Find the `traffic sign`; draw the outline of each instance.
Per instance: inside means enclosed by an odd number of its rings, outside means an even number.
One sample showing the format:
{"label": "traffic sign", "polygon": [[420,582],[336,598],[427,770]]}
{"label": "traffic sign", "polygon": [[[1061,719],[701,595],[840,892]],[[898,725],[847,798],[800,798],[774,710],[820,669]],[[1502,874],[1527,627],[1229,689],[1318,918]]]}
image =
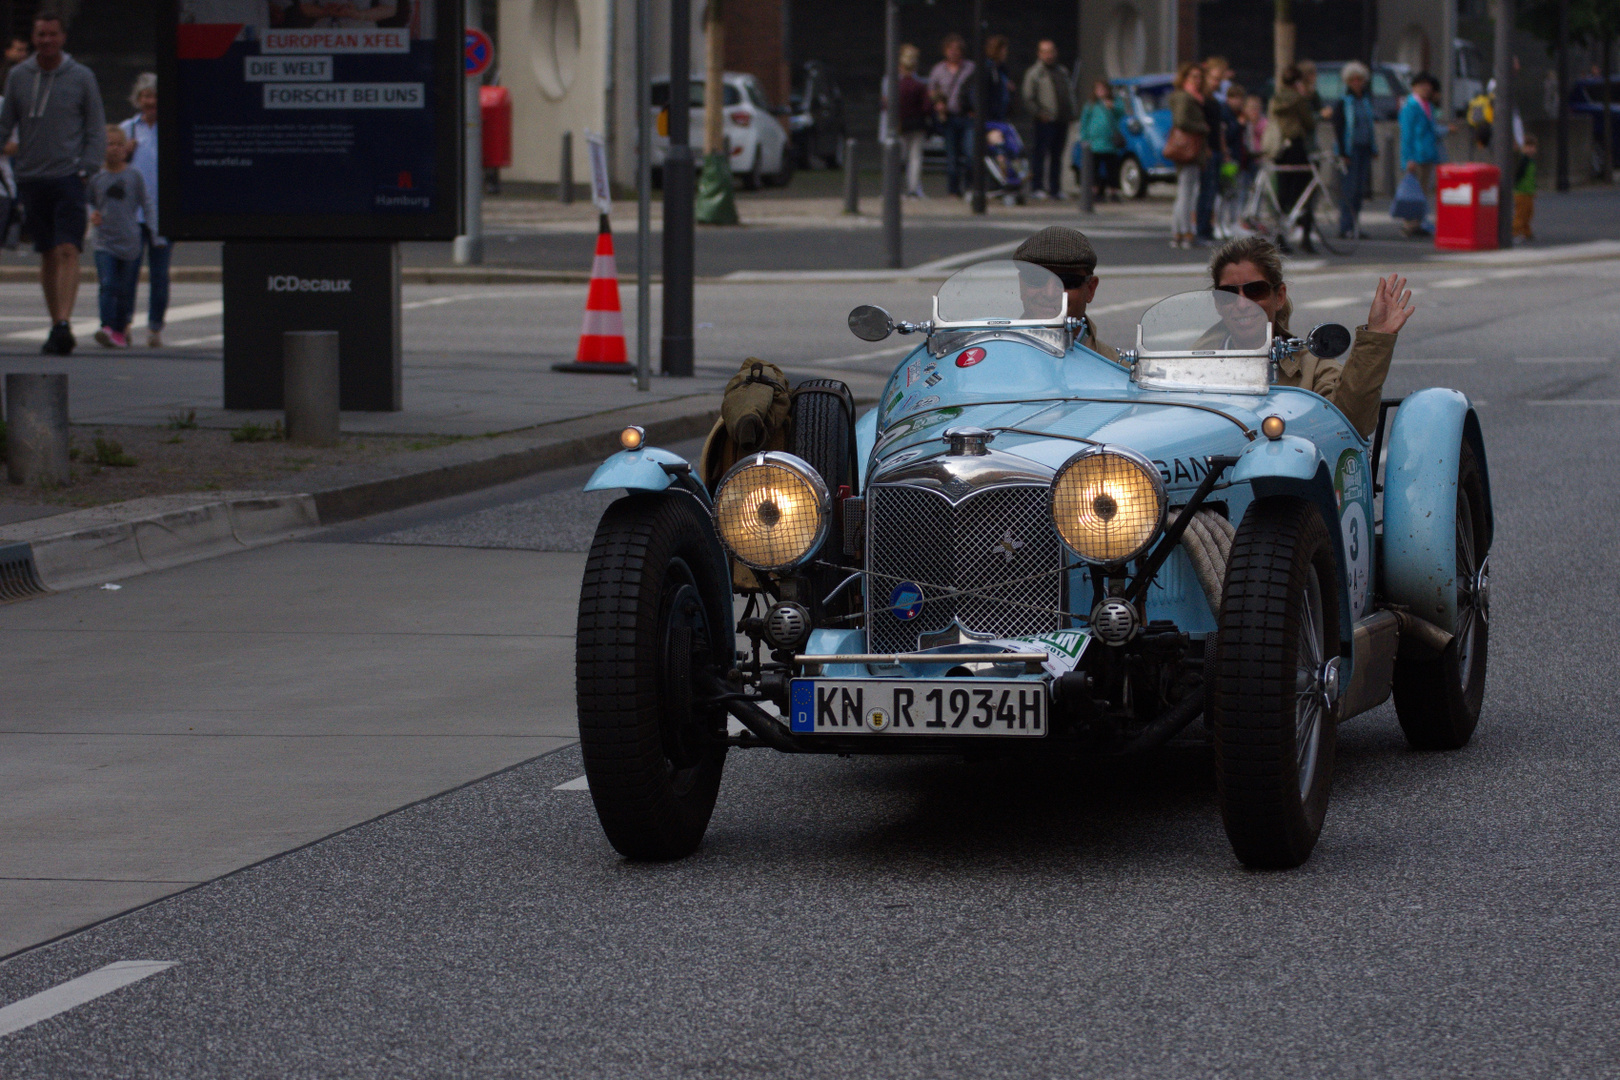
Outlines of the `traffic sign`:
{"label": "traffic sign", "polygon": [[494,45],[491,38],[482,30],[475,28],[466,28],[464,54],[465,62],[465,74],[469,77],[481,76],[491,65],[494,58]]}

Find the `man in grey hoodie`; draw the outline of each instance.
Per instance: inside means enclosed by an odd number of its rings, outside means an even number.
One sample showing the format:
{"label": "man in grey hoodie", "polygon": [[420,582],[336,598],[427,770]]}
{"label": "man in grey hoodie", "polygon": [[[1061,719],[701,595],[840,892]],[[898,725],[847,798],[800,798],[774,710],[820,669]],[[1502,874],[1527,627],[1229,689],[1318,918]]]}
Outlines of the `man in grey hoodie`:
{"label": "man in grey hoodie", "polygon": [[65,34],[59,15],[42,11],[32,24],[35,55],[13,67],[6,78],[0,113],[0,144],[7,142],[15,130],[19,147],[13,161],[20,199],[41,260],[41,281],[52,324],[43,352],[67,355],[75,345],[69,322],[76,300],[79,281],[78,263],[87,225],[85,178],[98,169],[105,155],[105,116],[95,75],[64,52]]}

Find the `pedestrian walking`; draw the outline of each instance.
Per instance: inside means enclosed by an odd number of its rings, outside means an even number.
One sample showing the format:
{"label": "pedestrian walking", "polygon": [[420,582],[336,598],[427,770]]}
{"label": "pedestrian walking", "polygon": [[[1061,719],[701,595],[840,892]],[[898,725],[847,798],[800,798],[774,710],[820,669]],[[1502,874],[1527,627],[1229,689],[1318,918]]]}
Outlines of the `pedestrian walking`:
{"label": "pedestrian walking", "polygon": [[1346,238],[1359,235],[1359,214],[1371,188],[1371,166],[1377,154],[1374,133],[1374,115],[1370,89],[1370,72],[1365,65],[1353,60],[1342,69],[1343,96],[1331,107],[1337,153],[1345,172],[1341,180],[1339,236]]}
{"label": "pedestrian walking", "polygon": [[971,84],[975,71],[975,63],[965,58],[965,41],[960,34],[950,33],[943,39],[941,47],[943,58],[931,70],[927,83],[938,127],[944,139],[946,156],[947,188],[950,194],[960,196],[964,193],[973,149],[973,105]]}
{"label": "pedestrian walking", "polygon": [[1539,146],[1536,136],[1528,133],[1523,140],[1522,151],[1519,155],[1513,188],[1513,212],[1512,235],[1515,243],[1527,243],[1534,240],[1532,225],[1537,184],[1537,170],[1535,159]]}
{"label": "pedestrian walking", "polygon": [[[131,166],[141,174],[154,208],[158,197],[158,152],[157,75],[147,72],[138,76],[129,99],[138,112],[119,125],[131,147]],[[149,219],[143,205],[138,212],[142,253],[148,267],[148,347],[162,346],[162,333],[169,301],[172,246],[159,234],[155,212]]]}
{"label": "pedestrian walking", "polygon": [[1245,203],[1247,192],[1243,184],[1244,175],[1253,168],[1253,155],[1247,147],[1245,109],[1248,96],[1245,87],[1228,79],[1225,84],[1223,118],[1223,142],[1226,152],[1220,175],[1221,191],[1217,206],[1217,234],[1226,240],[1235,235],[1240,209]]}
{"label": "pedestrian walking", "polygon": [[[1283,71],[1279,87],[1269,103],[1270,121],[1277,126],[1281,146],[1276,156],[1278,200],[1283,215],[1290,214],[1311,181],[1310,142],[1314,136],[1317,112],[1314,106],[1314,91],[1309,89],[1306,76],[1299,65],[1290,65]],[[1315,253],[1311,231],[1315,224],[1312,209],[1308,206],[1303,209],[1299,220],[1301,231],[1301,249],[1307,253]],[[1286,235],[1279,238],[1279,246],[1285,253],[1289,250]]]}
{"label": "pedestrian walking", "polygon": [[1106,80],[1098,79],[1093,84],[1091,99],[1082,111],[1079,124],[1079,139],[1090,149],[1094,168],[1094,197],[1100,199],[1111,189],[1117,201],[1123,142],[1121,126],[1125,119],[1124,107],[1115,99],[1112,87]]}
{"label": "pedestrian walking", "polygon": [[156,205],[140,171],[129,165],[132,148],[121,126],[107,127],[104,167],[90,179],[88,187],[92,212],[89,220],[95,226],[94,255],[99,285],[99,309],[101,325],[95,336],[98,343],[106,347],[127,347],[136,298],[143,243],[141,212],[150,220],[156,220]]}
{"label": "pedestrian walking", "polygon": [[[1443,159],[1441,137],[1445,125],[1435,118],[1435,107],[1440,95],[1439,80],[1432,74],[1423,70],[1412,79],[1412,92],[1403,104],[1398,117],[1400,132],[1400,153],[1402,170],[1416,179],[1426,200],[1432,198],[1436,167]],[[1431,235],[1424,222],[1426,208],[1424,214],[1404,221],[1403,232],[1408,238]]]}
{"label": "pedestrian walking", "polygon": [[1172,128],[1167,136],[1163,151],[1165,158],[1176,165],[1177,190],[1172,217],[1172,247],[1187,248],[1194,245],[1196,226],[1196,212],[1202,167],[1207,157],[1208,126],[1203,108],[1204,73],[1198,63],[1189,62],[1182,64],[1177,77],[1177,88],[1169,98]]}
{"label": "pedestrian walking", "polygon": [[1075,117],[1075,105],[1069,72],[1058,61],[1058,48],[1052,40],[1041,40],[1037,47],[1037,62],[1026,71],[1022,81],[1021,96],[1033,119],[1033,148],[1031,154],[1031,187],[1034,198],[1062,199],[1061,173],[1069,126]]}
{"label": "pedestrian walking", "polygon": [[69,323],[79,287],[79,260],[87,227],[85,177],[100,167],[105,154],[105,117],[95,76],[64,51],[66,36],[59,15],[44,10],[35,17],[32,30],[34,55],[14,66],[7,76],[0,111],[0,146],[17,134],[18,149],[13,162],[21,201],[41,263],[41,284],[52,325],[42,351],[66,356],[76,345]]}
{"label": "pedestrian walking", "polygon": [[1224,57],[1211,56],[1204,62],[1204,79],[1202,107],[1209,132],[1207,139],[1207,152],[1201,172],[1197,209],[1197,240],[1204,245],[1213,244],[1215,209],[1221,186],[1221,171],[1227,157],[1224,136],[1227,117],[1222,88],[1227,78],[1227,63]]}
{"label": "pedestrian walking", "polygon": [[903,44],[898,53],[899,79],[898,114],[903,157],[906,163],[905,194],[913,198],[926,198],[922,185],[923,146],[927,137],[932,115],[927,84],[916,75],[921,57],[920,50],[913,44]]}

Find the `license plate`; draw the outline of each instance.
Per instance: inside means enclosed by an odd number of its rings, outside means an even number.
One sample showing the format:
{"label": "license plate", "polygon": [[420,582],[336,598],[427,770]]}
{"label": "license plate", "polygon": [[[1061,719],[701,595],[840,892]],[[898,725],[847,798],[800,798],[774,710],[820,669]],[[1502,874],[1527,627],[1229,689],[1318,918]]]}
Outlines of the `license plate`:
{"label": "license plate", "polygon": [[1041,682],[976,679],[926,680],[801,679],[792,681],[790,725],[793,732],[851,735],[923,735],[1044,737],[1046,730],[1047,691]]}

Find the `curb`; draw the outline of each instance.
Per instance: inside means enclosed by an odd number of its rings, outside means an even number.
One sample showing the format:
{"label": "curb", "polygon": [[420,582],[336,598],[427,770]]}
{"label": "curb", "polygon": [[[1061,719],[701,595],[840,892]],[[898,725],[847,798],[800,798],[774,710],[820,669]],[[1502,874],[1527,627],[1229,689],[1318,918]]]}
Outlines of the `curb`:
{"label": "curb", "polygon": [[0,603],[112,581],[295,538],[317,528],[504,483],[537,473],[598,461],[619,448],[618,434],[626,423],[639,422],[652,442],[675,442],[707,434],[720,412],[716,406],[698,406],[689,398],[612,411],[547,426],[548,437],[505,436],[401,455],[384,463],[311,472],[300,478],[304,490],[185,494],[132,500],[0,527]]}

